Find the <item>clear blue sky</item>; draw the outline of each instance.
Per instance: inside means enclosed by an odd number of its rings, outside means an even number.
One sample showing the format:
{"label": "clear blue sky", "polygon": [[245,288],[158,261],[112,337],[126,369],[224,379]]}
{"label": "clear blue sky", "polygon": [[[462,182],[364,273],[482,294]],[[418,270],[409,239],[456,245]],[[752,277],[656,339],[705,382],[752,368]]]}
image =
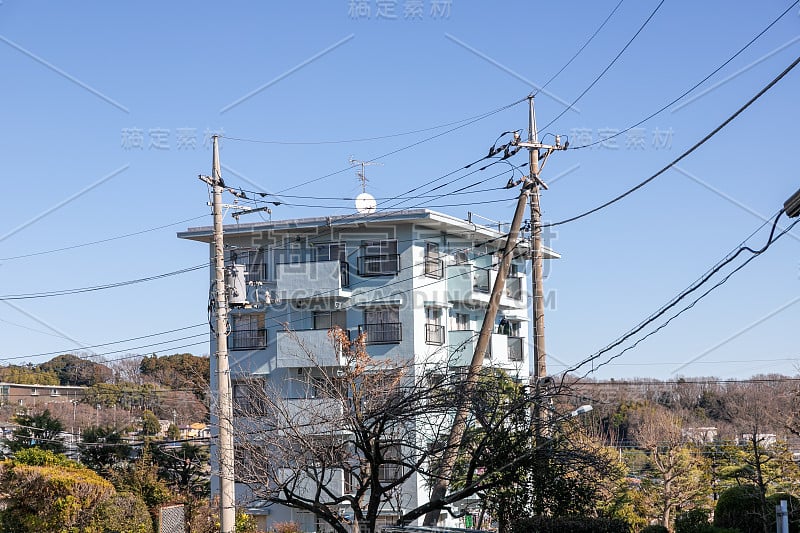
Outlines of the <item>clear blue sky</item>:
{"label": "clear blue sky", "polygon": [[[465,119],[519,100],[556,73],[603,21],[618,2],[552,3],[424,1],[418,13],[411,1],[240,3],[229,5],[208,2],[52,3],[0,1],[0,107],[4,194],[0,248],[3,295],[89,286],[159,274],[205,262],[206,247],[174,238],[177,230],[210,223],[210,218],[89,247],[18,259],[7,258],[116,236],[208,214],[206,188],[195,176],[210,171],[211,155],[204,137],[213,130],[232,137],[285,141],[319,141],[387,135]],[[546,318],[551,372],[582,359],[629,329],[702,274],[763,222],[800,186],[797,169],[799,68],[702,148],[648,186],[607,210],[559,228],[548,241],[564,258],[549,266],[546,290],[554,294]],[[673,378],[679,365],[721,345],[678,373],[689,376],[745,377],[760,372],[796,373],[800,357],[796,339],[800,302],[779,310],[800,296],[800,228],[663,331],[594,374],[600,378],[642,376]],[[790,2],[667,2],[597,85],[545,132],[568,134],[574,146],[632,125],[699,81],[764,28]],[[671,108],[609,146],[554,154],[542,175],[552,185],[542,198],[545,220],[561,220],[603,202],[658,170],[720,123],[800,54],[800,9],[796,6],[763,37],[693,94],[712,89],[679,109]],[[71,296],[0,302],[2,357],[15,357],[105,343],[201,323],[206,319],[207,272],[200,271],[144,284]],[[282,145],[223,141],[221,156],[227,183],[274,192],[347,167],[349,156],[366,161],[444,130],[348,144]],[[368,167],[369,191],[379,197],[394,196],[481,157],[502,131],[527,127],[524,103],[449,134],[381,159],[382,166]],[[536,98],[539,126],[543,127],[596,78],[655,8],[658,2],[625,0],[606,26],[575,61]],[[293,189],[295,195],[354,196],[360,188],[351,170]],[[510,220],[513,201],[436,208],[464,218],[468,209],[493,219]],[[346,208],[275,206],[274,219],[350,212]],[[93,350],[100,353],[202,333],[200,328]],[[431,205],[510,199],[509,191],[431,201]],[[459,181],[456,173],[446,191],[489,177],[486,172]],[[191,338],[131,352],[145,352],[199,341]],[[295,203],[340,206],[349,202],[293,199]],[[208,352],[205,343],[179,351]],[[481,187],[504,185],[507,174]],[[766,236],[763,229],[752,243],[760,246]],[[50,356],[11,360],[39,362]]]}

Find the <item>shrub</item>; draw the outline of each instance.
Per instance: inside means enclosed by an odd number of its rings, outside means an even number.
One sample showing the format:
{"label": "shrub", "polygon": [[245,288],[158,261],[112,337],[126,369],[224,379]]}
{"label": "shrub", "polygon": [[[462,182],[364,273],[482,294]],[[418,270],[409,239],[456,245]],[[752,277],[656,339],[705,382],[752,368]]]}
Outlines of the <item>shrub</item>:
{"label": "shrub", "polygon": [[[729,488],[721,493],[715,509],[714,526],[737,529],[744,533],[754,532],[759,533],[764,532],[764,518],[762,514],[759,489],[752,485],[743,485]],[[770,523],[774,522],[774,518]]]}
{"label": "shrub", "polygon": [[669,533],[669,529],[662,525],[656,524],[652,524],[654,525],[649,525],[642,529],[640,533]]}
{"label": "shrub", "polygon": [[33,466],[5,461],[0,469],[0,490],[6,494],[7,509],[3,514],[3,531],[32,532],[58,532],[77,531],[89,524],[97,506],[112,496],[115,492],[113,486],[89,469],[58,466]]}
{"label": "shrub", "polygon": [[153,523],[147,507],[142,499],[131,493],[119,493],[98,506],[94,516],[93,524],[101,531],[120,533],[153,533]]}
{"label": "shrub", "polygon": [[574,533],[630,533],[630,526],[624,521],[618,519],[583,517],[585,516],[563,517],[543,517],[539,516],[519,520],[513,523],[510,529],[511,533],[563,533],[567,532]]}
{"label": "shrub", "polygon": [[82,468],[82,465],[69,459],[65,456],[49,450],[34,447],[19,450],[14,454],[13,464],[22,464],[32,466],[52,466],[72,468]]}
{"label": "shrub", "polygon": [[694,509],[680,513],[676,516],[675,523],[675,533],[709,533],[713,527],[710,522],[710,513],[704,509]]}

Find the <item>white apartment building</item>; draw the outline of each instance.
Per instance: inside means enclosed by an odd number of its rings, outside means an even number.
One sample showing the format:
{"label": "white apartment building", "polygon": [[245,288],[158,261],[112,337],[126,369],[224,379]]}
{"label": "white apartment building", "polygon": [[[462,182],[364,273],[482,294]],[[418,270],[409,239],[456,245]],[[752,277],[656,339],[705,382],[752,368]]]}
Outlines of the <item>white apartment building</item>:
{"label": "white apartment building", "polygon": [[[367,335],[367,351],[371,357],[420,362],[444,362],[452,368],[469,366],[487,305],[507,227],[489,227],[426,209],[225,225],[224,234],[231,311],[228,341],[234,402],[248,391],[236,383],[247,375],[257,375],[272,383],[287,382],[310,362],[298,354],[297,342],[318,355],[317,364],[334,370],[340,363],[327,333],[335,325],[355,336],[364,331]],[[502,332],[495,326],[485,364],[500,367],[516,378],[527,381],[529,374],[528,334],[529,318],[529,259],[527,242],[523,240],[516,249],[497,316],[506,318]],[[299,522],[305,531],[316,531],[321,527],[311,515],[286,508],[260,506],[256,502],[248,505],[265,529],[272,522]],[[411,507],[428,500],[428,488],[424,480],[414,478],[404,486]],[[211,243],[212,229],[204,226],[179,233],[179,238]],[[286,387],[286,394],[303,398],[303,392]],[[463,525],[455,520],[445,520],[442,525]],[[387,511],[386,524],[398,518]],[[216,390],[216,374],[212,371],[212,390]],[[545,249],[545,258],[558,257]],[[212,335],[212,370],[215,347]]]}

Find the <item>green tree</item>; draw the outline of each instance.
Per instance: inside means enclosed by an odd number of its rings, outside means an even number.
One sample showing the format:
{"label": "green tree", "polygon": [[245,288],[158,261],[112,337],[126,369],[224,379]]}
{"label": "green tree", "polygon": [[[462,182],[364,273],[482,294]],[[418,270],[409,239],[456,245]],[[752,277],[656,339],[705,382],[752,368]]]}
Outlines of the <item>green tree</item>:
{"label": "green tree", "polygon": [[59,380],[56,373],[49,371],[44,371],[37,367],[32,365],[21,366],[17,365],[8,365],[10,366],[0,367],[0,381],[12,383],[35,385],[59,385]]}
{"label": "green tree", "polygon": [[208,496],[209,491],[210,473],[208,468],[209,462],[209,451],[207,446],[196,445],[189,443],[184,443],[179,447],[153,446],[153,458],[158,467],[159,478],[169,484],[174,490],[187,496],[200,497]]}
{"label": "green tree", "polygon": [[117,428],[96,426],[84,430],[82,442],[79,446],[81,462],[102,475],[109,473],[114,465],[129,460],[133,449],[123,441],[122,435]]}
{"label": "green tree", "polygon": [[143,434],[149,436],[153,436],[157,434],[161,431],[161,426],[159,420],[151,410],[145,410],[142,415],[142,428]]}
{"label": "green tree", "polygon": [[90,386],[108,381],[113,377],[111,369],[105,365],[81,358],[72,354],[64,354],[56,357],[47,362],[40,364],[39,367],[43,371],[55,373],[58,377],[60,385]]}
{"label": "green tree", "polygon": [[48,409],[41,413],[33,415],[22,414],[14,417],[13,422],[19,426],[13,430],[12,438],[7,442],[12,451],[17,451],[25,448],[36,447],[60,453],[65,449],[63,439],[60,435],[64,430],[63,424],[58,419],[53,417]]}
{"label": "green tree", "polygon": [[159,357],[155,355],[143,358],[140,364],[140,373],[157,381],[163,385],[172,389],[191,389],[200,399],[205,400],[210,378],[210,358],[196,356],[186,353]]}
{"label": "green tree", "polygon": [[176,424],[172,423],[168,427],[166,435],[168,439],[172,441],[176,441],[180,439],[181,435],[180,428]]}
{"label": "green tree", "polygon": [[150,509],[177,500],[176,496],[169,488],[166,483],[159,478],[157,466],[154,462],[150,446],[147,444],[142,447],[142,453],[139,459],[119,468],[114,469],[110,476],[112,482],[118,491],[132,493],[141,498]]}

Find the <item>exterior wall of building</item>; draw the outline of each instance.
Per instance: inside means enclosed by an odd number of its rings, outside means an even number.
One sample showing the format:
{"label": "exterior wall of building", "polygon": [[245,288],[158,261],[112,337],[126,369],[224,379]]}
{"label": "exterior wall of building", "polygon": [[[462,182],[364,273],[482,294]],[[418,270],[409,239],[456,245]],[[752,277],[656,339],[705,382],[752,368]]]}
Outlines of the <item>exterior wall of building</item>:
{"label": "exterior wall of building", "polygon": [[[273,385],[279,383],[286,398],[309,399],[311,395],[292,379],[301,368],[311,366],[308,354],[314,354],[320,367],[340,367],[339,353],[328,337],[328,329],[334,322],[349,332],[351,339],[365,331],[367,335],[367,352],[374,358],[457,367],[469,366],[496,273],[497,251],[500,233],[420,209],[411,216],[387,217],[352,225],[314,225],[302,220],[226,232],[225,241],[229,264],[242,264],[249,286],[230,282],[249,303],[231,310],[232,333],[228,336],[232,380],[251,375],[261,375]],[[527,341],[528,319],[525,257],[515,258],[498,313],[516,325],[510,330],[498,331],[496,325],[485,364],[502,367],[519,380],[527,379],[529,372]],[[320,528],[313,516],[277,506],[252,511],[267,524],[282,521],[300,522],[306,532]],[[406,482],[399,506],[407,510],[427,501],[428,489],[424,479],[415,475]],[[208,236],[201,231],[180,236],[208,241]],[[344,249],[331,248],[330,243],[344,243]],[[216,375],[212,369],[212,390],[216,390]],[[212,479],[212,491],[218,490],[216,479]],[[211,354],[217,352],[212,337]]]}
{"label": "exterior wall of building", "polygon": [[14,405],[23,408],[29,408],[33,409],[40,408],[50,403],[65,403],[81,400],[85,395],[86,387],[70,386],[4,383],[0,383],[0,405]]}

